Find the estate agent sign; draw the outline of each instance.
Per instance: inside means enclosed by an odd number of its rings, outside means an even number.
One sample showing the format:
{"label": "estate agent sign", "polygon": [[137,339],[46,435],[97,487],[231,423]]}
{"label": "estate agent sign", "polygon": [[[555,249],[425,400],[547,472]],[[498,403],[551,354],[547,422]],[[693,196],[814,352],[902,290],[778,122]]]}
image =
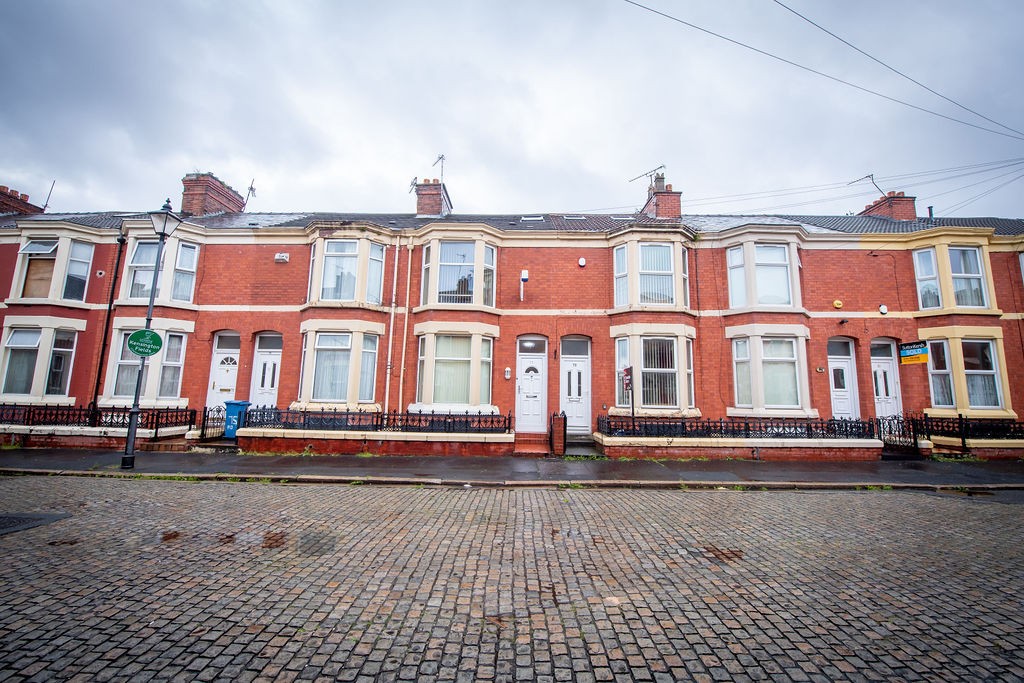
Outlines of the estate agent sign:
{"label": "estate agent sign", "polygon": [[138,356],[142,356],[146,357],[151,356],[159,352],[162,347],[162,339],[155,331],[144,329],[138,330],[130,334],[127,341],[127,346],[129,351]]}

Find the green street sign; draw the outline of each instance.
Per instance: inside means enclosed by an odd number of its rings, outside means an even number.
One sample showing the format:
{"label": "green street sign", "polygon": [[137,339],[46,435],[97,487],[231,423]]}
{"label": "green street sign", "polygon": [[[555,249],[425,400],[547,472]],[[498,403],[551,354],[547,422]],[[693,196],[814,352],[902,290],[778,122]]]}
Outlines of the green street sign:
{"label": "green street sign", "polygon": [[127,346],[129,351],[138,356],[142,356],[146,357],[154,355],[161,349],[163,344],[160,336],[154,330],[138,330],[130,334],[127,341]]}

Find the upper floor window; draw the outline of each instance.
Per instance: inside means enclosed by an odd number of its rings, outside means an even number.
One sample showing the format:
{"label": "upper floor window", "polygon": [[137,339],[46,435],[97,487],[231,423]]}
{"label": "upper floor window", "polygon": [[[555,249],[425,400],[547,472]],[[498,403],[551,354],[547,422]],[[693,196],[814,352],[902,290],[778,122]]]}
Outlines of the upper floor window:
{"label": "upper floor window", "polygon": [[28,241],[20,250],[22,257],[22,279],[20,295],[25,298],[48,298],[52,297],[75,301],[84,301],[93,252],[93,244],[70,240],[53,239]]}
{"label": "upper floor window", "polygon": [[982,307],[986,306],[982,269],[979,249],[974,247],[949,247],[949,254],[955,300],[958,306],[973,307]]}
{"label": "upper floor window", "polygon": [[311,282],[316,271],[319,281],[319,300],[348,302],[363,301],[370,304],[380,304],[382,300],[385,245],[363,239],[333,239],[324,241],[322,265],[317,263],[316,254],[316,243],[312,247],[312,257]]}
{"label": "upper floor window", "polygon": [[636,305],[674,305],[681,293],[683,305],[688,305],[688,278],[686,249],[677,250],[677,246],[671,243],[634,242],[617,246],[613,251],[613,273],[614,307],[629,306],[631,302]]}
{"label": "upper floor window", "polygon": [[65,278],[63,293],[63,298],[69,300],[84,301],[88,276],[90,270],[93,252],[93,245],[88,243],[72,241],[69,256],[67,272]]}
{"label": "upper floor window", "polygon": [[935,249],[924,249],[914,252],[914,260],[918,299],[920,309],[929,309],[941,307],[941,297],[935,258]]}
{"label": "upper floor window", "polygon": [[198,258],[198,246],[186,243],[179,243],[176,261],[171,298],[178,301],[188,302],[192,301]]}
{"label": "upper floor window", "polygon": [[789,253],[789,246],[781,244],[746,244],[727,249],[727,261],[730,308],[737,308],[753,305],[786,306],[792,305],[791,275]]}
{"label": "upper floor window", "polygon": [[[144,242],[140,241],[136,243],[129,265],[129,298],[149,298],[153,280],[153,271],[156,266],[156,256],[158,249],[158,241]],[[159,295],[159,278],[157,284],[156,295]]]}
{"label": "upper floor window", "polygon": [[[496,258],[496,248],[478,241],[438,241],[433,248],[430,244],[424,245],[421,288],[421,306],[431,303],[464,305],[477,304],[488,306],[495,306]],[[436,254],[436,264],[431,260]]]}
{"label": "upper floor window", "polygon": [[920,310],[938,309],[943,307],[944,291],[947,302],[951,294],[954,307],[983,308],[989,305],[986,289],[982,250],[977,247],[953,246],[939,246],[914,251],[915,276]]}
{"label": "upper floor window", "polygon": [[649,244],[641,243],[639,247],[640,253],[640,304],[674,304],[674,290],[672,252],[671,246],[667,244]]}

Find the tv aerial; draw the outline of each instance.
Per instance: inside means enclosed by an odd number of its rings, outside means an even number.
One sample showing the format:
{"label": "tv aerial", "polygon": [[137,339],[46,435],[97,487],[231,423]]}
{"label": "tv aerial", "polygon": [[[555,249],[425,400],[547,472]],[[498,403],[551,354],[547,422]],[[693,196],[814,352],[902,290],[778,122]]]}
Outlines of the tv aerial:
{"label": "tv aerial", "polygon": [[628,182],[633,182],[641,178],[648,177],[646,178],[652,179],[657,172],[666,168],[664,164],[663,164],[649,171],[643,173],[629,180]]}

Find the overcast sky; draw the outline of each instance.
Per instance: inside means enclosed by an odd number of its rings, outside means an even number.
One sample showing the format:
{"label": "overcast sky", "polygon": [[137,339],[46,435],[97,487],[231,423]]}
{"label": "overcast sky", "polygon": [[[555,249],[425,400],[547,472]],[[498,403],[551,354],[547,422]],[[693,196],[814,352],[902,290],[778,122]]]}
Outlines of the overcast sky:
{"label": "overcast sky", "polygon": [[[764,56],[621,0],[274,0],[0,0],[4,95],[0,107],[0,183],[25,192],[40,206],[56,179],[48,212],[157,209],[167,195],[179,209],[183,174],[210,171],[242,193],[256,179],[248,211],[413,212],[416,200],[408,192],[412,178],[441,177],[438,154],[445,154],[444,178],[457,213],[616,212],[637,209],[646,197],[646,172],[664,164],[667,181],[683,192],[684,213],[844,214],[860,210],[879,194],[865,177],[872,173],[881,189],[916,195],[921,216],[933,204],[937,215],[1024,217],[1024,136],[955,106],[889,71],[770,0],[638,0],[652,9],[899,100],[1008,135],[981,130],[880,98]],[[784,0],[784,4],[892,67],[998,123],[1023,131],[1024,2],[1017,0]],[[783,194],[780,190],[828,185],[816,193]],[[752,200],[709,198],[763,192]]]}

